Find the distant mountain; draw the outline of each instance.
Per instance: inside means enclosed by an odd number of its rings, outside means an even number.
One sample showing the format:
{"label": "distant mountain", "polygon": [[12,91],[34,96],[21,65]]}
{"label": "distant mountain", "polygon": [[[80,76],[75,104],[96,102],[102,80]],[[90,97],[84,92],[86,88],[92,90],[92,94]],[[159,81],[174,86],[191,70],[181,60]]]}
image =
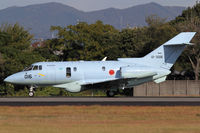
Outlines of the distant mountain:
{"label": "distant mountain", "polygon": [[111,8],[103,10],[90,12],[85,12],[81,11],[69,6],[58,3],[53,2],[51,3],[33,5],[22,7],[12,7],[0,10],[0,23],[15,23],[17,22],[23,26],[27,29],[30,29],[30,32],[34,34],[36,38],[51,38],[51,34],[49,30],[51,26],[58,26],[56,25],[62,26],[73,25],[80,21],[84,21],[89,23],[93,23],[98,20],[102,21],[106,24],[112,24],[115,28],[120,29],[127,27],[127,25],[132,26],[142,26],[146,25],[145,21],[145,17],[150,15],[155,14],[163,18],[167,18],[167,20],[170,20],[181,14],[185,7],[166,7],[155,3],[151,3],[142,5],[134,6],[130,8],[123,9],[119,9]]}

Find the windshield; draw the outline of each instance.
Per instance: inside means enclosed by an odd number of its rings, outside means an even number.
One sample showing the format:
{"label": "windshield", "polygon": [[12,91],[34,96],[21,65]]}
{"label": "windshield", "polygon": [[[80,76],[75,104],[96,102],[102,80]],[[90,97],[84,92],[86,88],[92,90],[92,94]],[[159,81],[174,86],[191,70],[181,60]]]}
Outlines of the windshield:
{"label": "windshield", "polygon": [[39,65],[32,65],[28,67],[26,67],[23,71],[38,70],[42,70],[42,65],[37,66]]}
{"label": "windshield", "polygon": [[33,66],[32,64],[30,67],[26,67],[23,71],[28,71],[32,70]]}

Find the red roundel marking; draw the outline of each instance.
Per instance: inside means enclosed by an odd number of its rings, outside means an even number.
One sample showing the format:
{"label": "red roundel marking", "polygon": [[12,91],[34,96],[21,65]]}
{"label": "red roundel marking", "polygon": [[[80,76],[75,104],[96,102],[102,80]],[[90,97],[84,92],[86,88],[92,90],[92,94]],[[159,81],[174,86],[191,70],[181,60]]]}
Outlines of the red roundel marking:
{"label": "red roundel marking", "polygon": [[115,73],[115,71],[114,70],[110,70],[109,73],[110,75],[114,75]]}

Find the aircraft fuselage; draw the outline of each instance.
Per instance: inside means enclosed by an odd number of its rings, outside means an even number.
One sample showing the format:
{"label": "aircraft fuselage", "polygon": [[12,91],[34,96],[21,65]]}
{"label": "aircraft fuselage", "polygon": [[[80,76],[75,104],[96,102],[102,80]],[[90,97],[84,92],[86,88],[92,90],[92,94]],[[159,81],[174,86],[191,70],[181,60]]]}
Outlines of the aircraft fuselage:
{"label": "aircraft fuselage", "polygon": [[[132,82],[123,86],[124,87],[132,87],[135,85],[156,79],[157,78],[162,77],[170,73],[169,72],[169,71],[164,69],[158,68],[151,68],[150,66],[140,66],[133,63],[129,63],[118,61],[77,61],[73,62],[41,62],[33,64],[31,70],[25,70],[21,72],[12,75],[6,79],[5,80],[12,83],[17,84],[27,85],[34,86],[52,86],[62,88],[64,88],[69,91],[74,92],[79,92],[84,89],[87,89],[80,86],[82,85],[91,84],[117,80],[120,79],[127,78],[129,77],[122,77],[122,68],[131,68],[133,71],[129,73],[137,73],[144,74],[144,78],[137,79],[137,77],[135,77],[134,82],[132,78]],[[69,88],[64,85],[64,84],[68,84],[72,83],[77,82],[78,80],[79,84],[77,88],[73,85]],[[155,73],[155,77],[154,75],[145,75],[149,73],[145,71],[143,73],[142,68],[144,67],[145,70],[148,70]]]}

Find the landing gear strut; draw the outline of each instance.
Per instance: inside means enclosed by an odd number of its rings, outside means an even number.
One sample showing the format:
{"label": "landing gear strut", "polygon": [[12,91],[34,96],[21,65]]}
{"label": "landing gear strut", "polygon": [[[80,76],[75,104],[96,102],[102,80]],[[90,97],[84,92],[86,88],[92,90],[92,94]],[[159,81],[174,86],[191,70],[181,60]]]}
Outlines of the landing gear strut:
{"label": "landing gear strut", "polygon": [[32,85],[29,90],[29,96],[32,97],[34,96],[34,87]]}

